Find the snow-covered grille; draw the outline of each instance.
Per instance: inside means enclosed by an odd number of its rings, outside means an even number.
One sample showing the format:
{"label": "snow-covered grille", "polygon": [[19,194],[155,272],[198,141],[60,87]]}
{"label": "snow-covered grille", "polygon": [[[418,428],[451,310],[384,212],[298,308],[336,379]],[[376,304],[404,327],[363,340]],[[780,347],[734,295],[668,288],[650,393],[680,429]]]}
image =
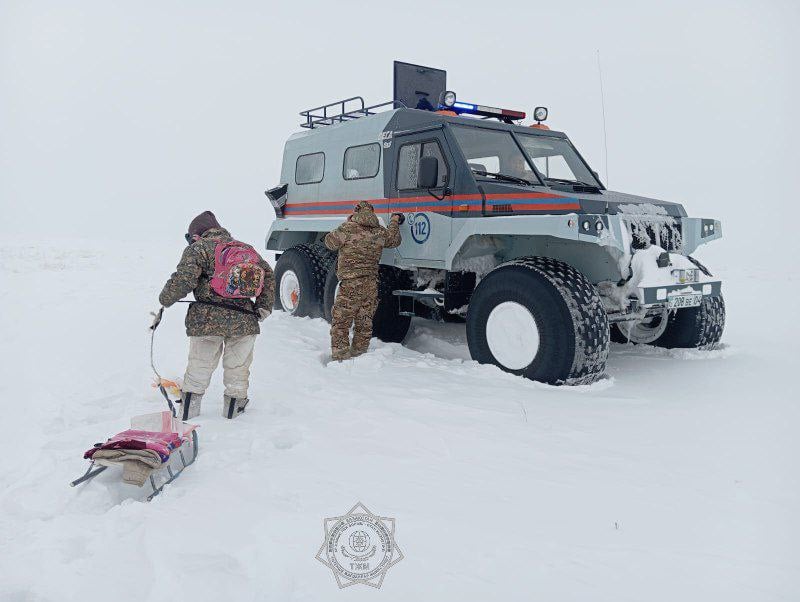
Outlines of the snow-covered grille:
{"label": "snow-covered grille", "polygon": [[656,219],[651,221],[641,219],[631,220],[626,220],[631,237],[631,243],[634,249],[646,248],[650,245],[657,245],[668,251],[680,251],[682,247],[682,231],[680,222],[673,218]]}

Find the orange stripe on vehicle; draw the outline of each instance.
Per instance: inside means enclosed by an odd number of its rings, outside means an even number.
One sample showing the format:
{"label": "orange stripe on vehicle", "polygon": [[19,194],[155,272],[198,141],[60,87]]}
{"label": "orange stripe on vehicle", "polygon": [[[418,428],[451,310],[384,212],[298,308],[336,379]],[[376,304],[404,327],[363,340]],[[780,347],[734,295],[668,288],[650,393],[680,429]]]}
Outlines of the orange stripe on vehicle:
{"label": "orange stripe on vehicle", "polygon": [[[547,204],[511,204],[512,212],[517,211],[538,211],[567,210],[578,210],[582,207],[576,203],[549,203]],[[295,215],[345,215],[349,212],[338,209],[294,209],[288,206],[285,213]],[[428,212],[449,213],[450,208],[438,205],[436,206],[423,206],[415,207],[413,212]],[[396,208],[389,208],[375,209],[376,214],[387,214],[397,212]],[[480,207],[469,208],[469,211],[478,213],[482,211]],[[455,210],[459,210],[456,206]],[[410,212],[406,210],[402,212]]]}
{"label": "orange stripe on vehicle", "polygon": [[[486,195],[487,199],[510,199],[533,198],[565,198],[564,196],[551,193],[537,192],[529,192],[525,193],[489,193]],[[302,208],[321,207],[328,205],[337,205],[361,202],[357,199],[348,200],[344,200],[305,202],[293,202],[287,203],[286,207]],[[398,197],[371,199],[366,199],[366,201],[372,204],[391,202],[415,202],[430,203],[431,195],[426,196]],[[446,204],[448,201],[475,200],[482,200],[481,194],[462,194],[460,195],[451,195],[441,202]]]}

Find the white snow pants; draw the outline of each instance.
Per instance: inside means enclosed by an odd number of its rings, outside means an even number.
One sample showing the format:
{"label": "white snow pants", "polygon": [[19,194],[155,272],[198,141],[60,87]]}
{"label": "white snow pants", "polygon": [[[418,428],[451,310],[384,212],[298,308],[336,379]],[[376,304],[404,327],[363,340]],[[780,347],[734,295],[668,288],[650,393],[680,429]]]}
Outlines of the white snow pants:
{"label": "white snow pants", "polygon": [[223,379],[225,387],[225,395],[237,398],[247,398],[250,368],[252,362],[256,334],[237,337],[205,336],[189,337],[190,341],[189,357],[182,390],[200,395],[205,392],[222,355]]}

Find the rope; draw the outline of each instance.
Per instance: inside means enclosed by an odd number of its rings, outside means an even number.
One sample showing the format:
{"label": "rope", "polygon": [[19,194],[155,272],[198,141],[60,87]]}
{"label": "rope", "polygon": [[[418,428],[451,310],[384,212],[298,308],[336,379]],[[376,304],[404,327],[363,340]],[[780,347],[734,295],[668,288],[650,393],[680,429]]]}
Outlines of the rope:
{"label": "rope", "polygon": [[187,300],[181,300],[177,303],[185,303],[192,304],[197,303],[227,309],[254,316],[258,318],[258,313],[254,310],[226,304],[209,301]]}
{"label": "rope", "polygon": [[170,411],[173,417],[177,416],[174,402],[170,399],[168,394],[162,383],[162,378],[155,366],[154,357],[154,342],[155,332],[162,319],[165,308],[163,306],[156,312],[150,312],[155,317],[150,327],[151,332],[150,351],[150,364],[153,371],[157,378],[157,387],[164,397],[168,405]]}
{"label": "rope", "polygon": [[[154,319],[150,327],[151,332],[150,351],[150,365],[157,379],[157,387],[165,399],[171,412],[173,417],[177,417],[175,403],[181,403],[172,401],[162,383],[162,377],[155,366],[154,353],[154,343],[155,333],[162,320],[165,308],[162,305],[157,312],[150,312]],[[178,303],[197,303],[219,307],[258,317],[257,311],[236,306],[208,301],[196,301],[182,300]]]}

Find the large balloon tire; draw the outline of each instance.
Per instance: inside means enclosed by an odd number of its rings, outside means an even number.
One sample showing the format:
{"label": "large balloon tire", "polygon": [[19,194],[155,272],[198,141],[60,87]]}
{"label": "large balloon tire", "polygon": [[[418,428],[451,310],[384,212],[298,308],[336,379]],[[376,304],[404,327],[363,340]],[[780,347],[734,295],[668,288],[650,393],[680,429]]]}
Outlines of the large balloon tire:
{"label": "large balloon tire", "polygon": [[[481,363],[494,364],[506,371],[534,380],[551,384],[583,385],[593,383],[604,375],[609,347],[609,325],[607,316],[595,287],[578,270],[563,262],[545,257],[529,257],[511,261],[494,269],[480,282],[472,296],[467,315],[467,339],[472,358]],[[530,336],[535,338],[535,344],[529,347],[530,361],[523,365],[505,365],[498,356],[498,344],[491,341],[498,336],[489,331],[492,316],[505,307],[525,316],[529,311]],[[508,336],[516,336],[517,332],[509,331]]]}
{"label": "large balloon tire", "polygon": [[[303,244],[297,245],[288,249],[278,258],[275,271],[276,290],[274,306],[275,310],[284,310],[298,317],[321,317],[323,313],[323,304],[325,279],[336,256],[322,245],[318,243],[313,245]],[[285,307],[281,299],[283,289],[281,285],[284,278],[291,278],[293,273],[299,289],[297,302],[294,307]]]}

